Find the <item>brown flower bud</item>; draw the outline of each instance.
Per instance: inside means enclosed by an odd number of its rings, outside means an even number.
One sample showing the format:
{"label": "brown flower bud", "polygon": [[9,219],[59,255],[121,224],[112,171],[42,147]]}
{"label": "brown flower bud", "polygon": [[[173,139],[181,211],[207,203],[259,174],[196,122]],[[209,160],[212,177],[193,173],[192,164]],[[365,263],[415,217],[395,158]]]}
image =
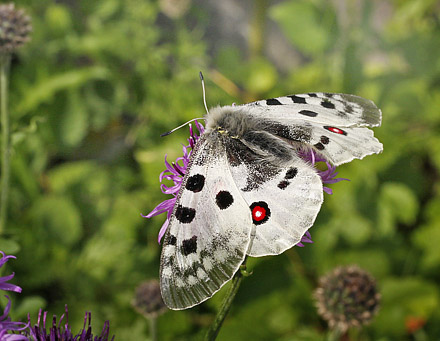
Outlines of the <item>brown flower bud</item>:
{"label": "brown flower bud", "polygon": [[141,283],[136,289],[135,296],[133,303],[134,308],[141,314],[148,318],[156,317],[164,313],[167,309],[162,299],[159,284],[157,280],[149,280]]}
{"label": "brown flower bud", "polygon": [[372,276],[365,271],[356,266],[346,266],[344,267],[339,267],[320,279],[320,284],[315,293],[315,297],[317,301],[318,313],[328,322],[330,329],[337,329],[342,332],[346,332],[351,327],[359,327],[370,322],[373,317],[378,311],[380,299],[380,295],[377,290],[375,281]]}
{"label": "brown flower bud", "polygon": [[15,51],[30,39],[29,35],[32,29],[30,17],[26,15],[23,10],[16,10],[14,3],[0,4],[0,53],[4,54],[11,53]]}

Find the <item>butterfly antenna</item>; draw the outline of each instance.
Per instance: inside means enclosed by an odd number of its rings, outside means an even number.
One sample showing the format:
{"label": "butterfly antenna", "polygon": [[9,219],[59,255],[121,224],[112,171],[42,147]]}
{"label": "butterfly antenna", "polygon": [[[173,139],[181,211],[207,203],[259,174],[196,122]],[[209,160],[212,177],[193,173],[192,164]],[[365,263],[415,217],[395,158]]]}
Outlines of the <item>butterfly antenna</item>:
{"label": "butterfly antenna", "polygon": [[196,120],[203,120],[203,118],[194,118],[175,128],[170,131],[167,132],[160,135],[162,137],[169,135],[175,131],[183,127],[191,122],[195,121]]}
{"label": "butterfly antenna", "polygon": [[[204,106],[207,113],[208,115],[209,113],[209,111],[207,107],[206,100],[206,95],[204,83],[204,78],[202,73],[200,70],[199,74],[201,81],[202,85],[203,97]],[[204,118],[196,118],[191,120],[190,120],[183,124],[167,132],[160,135],[162,137],[169,135],[178,129],[184,126],[193,121],[198,120],[204,120]]]}
{"label": "butterfly antenna", "polygon": [[200,70],[199,75],[201,80],[203,95],[203,100],[205,109],[207,113],[208,115],[209,113],[209,112],[206,102],[206,95],[204,82],[204,78],[202,73]]}

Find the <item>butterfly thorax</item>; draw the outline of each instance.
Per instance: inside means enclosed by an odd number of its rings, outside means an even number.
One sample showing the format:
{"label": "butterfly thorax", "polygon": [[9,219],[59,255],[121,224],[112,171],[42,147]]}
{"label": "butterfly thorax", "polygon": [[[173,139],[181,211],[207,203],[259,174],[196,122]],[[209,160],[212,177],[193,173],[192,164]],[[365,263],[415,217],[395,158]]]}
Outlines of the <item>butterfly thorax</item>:
{"label": "butterfly thorax", "polygon": [[292,141],[288,142],[276,133],[274,122],[267,120],[262,120],[251,113],[249,108],[238,106],[227,106],[213,108],[206,117],[206,129],[205,133],[212,139],[218,139],[227,144],[232,143],[231,139],[242,145],[241,148],[245,148],[251,151],[261,158],[279,165],[283,165],[290,162],[293,158],[297,158],[296,152],[296,148]]}
{"label": "butterfly thorax", "polygon": [[246,133],[257,129],[257,121],[252,116],[249,111],[241,107],[226,106],[222,107],[218,107],[212,108],[210,112],[206,116],[206,132],[217,131],[230,137],[238,138],[242,138]]}

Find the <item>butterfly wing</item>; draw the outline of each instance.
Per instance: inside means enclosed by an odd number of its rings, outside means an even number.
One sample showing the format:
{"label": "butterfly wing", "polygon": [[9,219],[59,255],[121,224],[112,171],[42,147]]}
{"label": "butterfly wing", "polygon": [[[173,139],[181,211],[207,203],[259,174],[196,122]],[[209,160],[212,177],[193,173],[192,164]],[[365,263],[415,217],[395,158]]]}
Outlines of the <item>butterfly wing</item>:
{"label": "butterfly wing", "polygon": [[173,309],[185,309],[200,303],[209,298],[223,286],[236,272],[244,259],[249,245],[252,223],[249,212],[249,207],[243,199],[230,173],[224,147],[222,143],[211,137],[204,135],[198,142],[191,155],[189,168],[183,182],[165,237],[161,256],[160,281],[162,296],[167,306]]}
{"label": "butterfly wing", "polygon": [[241,193],[251,210],[251,215],[253,222],[253,231],[248,255],[257,257],[262,256],[279,254],[292,247],[298,243],[306,231],[312,226],[321,206],[323,198],[322,182],[313,167],[298,157],[294,157],[287,164],[267,161],[267,158],[262,159],[249,148],[237,139],[228,139],[227,144],[227,154],[232,176]]}
{"label": "butterfly wing", "polygon": [[344,127],[357,126],[369,126],[371,127],[380,126],[382,117],[381,112],[373,102],[358,96],[346,94],[318,93],[310,93],[286,96],[253,102],[243,106],[251,106],[255,115],[261,114],[270,116],[276,119],[286,119],[290,117],[297,119],[309,120],[313,122]]}
{"label": "butterfly wing", "polygon": [[356,158],[361,160],[364,156],[382,152],[383,148],[382,144],[375,138],[373,132],[366,127],[380,126],[381,120],[381,112],[371,101],[354,95],[319,93],[294,95],[259,101],[240,106],[251,115],[259,120],[260,129],[292,142],[304,143],[314,149],[335,165],[339,165],[350,161]]}

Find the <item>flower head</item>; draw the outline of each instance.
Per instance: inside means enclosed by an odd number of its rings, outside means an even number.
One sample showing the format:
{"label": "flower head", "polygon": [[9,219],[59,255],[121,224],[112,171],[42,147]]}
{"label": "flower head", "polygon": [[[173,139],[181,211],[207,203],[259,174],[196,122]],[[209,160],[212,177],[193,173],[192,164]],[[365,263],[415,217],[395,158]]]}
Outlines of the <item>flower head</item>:
{"label": "flower head", "polygon": [[375,281],[372,276],[365,271],[356,266],[348,266],[344,267],[339,267],[320,279],[320,284],[318,288],[315,292],[315,297],[317,301],[318,312],[328,323],[330,328],[345,332],[351,327],[359,327],[370,322],[373,317],[378,311],[380,299],[380,295],[377,291]]}
{"label": "flower head", "polygon": [[[324,163],[327,170],[318,170],[318,174],[321,178],[322,182],[325,184],[331,184],[339,182],[344,180],[349,181],[349,179],[343,178],[336,178],[339,172],[335,172],[337,166],[333,166],[329,161],[313,150],[309,148],[309,150],[300,152],[300,156],[306,161],[312,164],[312,166],[316,167],[318,163]],[[328,194],[333,194],[333,191],[324,185],[323,190]]]}
{"label": "flower head", "polygon": [[[157,206],[148,214],[142,217],[149,218],[167,212],[167,217],[159,232],[158,239],[159,244],[164,235],[169,224],[169,220],[171,216],[176,200],[177,195],[179,191],[189,163],[189,158],[194,147],[200,136],[193,130],[192,125],[189,125],[190,135],[188,139],[188,145],[183,145],[183,156],[176,159],[176,161],[170,164],[167,160],[167,155],[165,155],[165,162],[166,170],[160,173],[159,180],[161,183],[164,179],[173,181],[174,184],[170,187],[169,187],[164,184],[159,185],[163,194],[170,194],[174,197],[164,201]],[[205,131],[204,126],[195,120],[195,124],[200,135]]]}
{"label": "flower head", "polygon": [[[13,334],[13,332],[18,332],[22,331],[28,327],[28,325],[22,322],[15,322],[10,320],[12,319],[8,316],[10,311],[11,305],[11,299],[6,295],[4,296],[8,299],[8,303],[5,308],[2,315],[0,317],[0,340],[27,340],[27,338],[21,335]],[[14,273],[0,278],[0,289],[7,291],[13,291],[21,294],[22,289],[18,286],[11,283],[6,283],[14,277]],[[4,252],[0,251],[2,257],[0,260],[0,269],[10,258],[14,259],[17,257],[10,255],[6,256]]]}
{"label": "flower head", "polygon": [[159,283],[157,280],[149,280],[141,283],[136,289],[135,293],[135,297],[133,301],[133,305],[136,310],[141,314],[148,318],[156,317],[160,315],[165,312],[167,308],[164,303],[161,295]]}
{"label": "flower head", "polygon": [[14,3],[0,5],[0,53],[11,53],[21,46],[29,40],[29,34],[32,29],[29,16],[27,16],[23,10],[16,10]]}
{"label": "flower head", "polygon": [[[72,334],[68,321],[68,310],[66,304],[65,309],[65,313],[62,315],[57,325],[57,318],[54,314],[52,321],[52,325],[49,330],[46,330],[46,325],[47,311],[42,314],[42,310],[40,308],[37,323],[34,327],[30,328],[30,335],[34,340],[41,341],[51,340],[76,341],[107,341],[109,338],[109,321],[106,321],[100,334],[96,336],[93,336],[91,325],[91,312],[85,312],[84,324],[83,327],[77,335]],[[30,318],[28,315],[29,325],[31,324]],[[114,336],[110,339],[114,341]],[[65,322],[63,321],[65,316]]]}
{"label": "flower head", "polygon": [[[167,160],[167,155],[165,155],[165,163],[166,169],[160,174],[159,179],[161,183],[164,179],[173,181],[173,185],[169,187],[162,183],[160,186],[162,193],[172,195],[173,197],[164,201],[155,207],[151,212],[146,215],[141,216],[148,218],[167,212],[167,217],[159,232],[158,239],[159,244],[166,231],[181,185],[189,164],[189,158],[194,147],[200,137],[193,129],[190,124],[190,136],[188,139],[188,145],[183,145],[183,156],[178,158],[170,164]],[[322,171],[318,169],[318,174],[324,184],[330,184],[349,179],[336,178],[338,173],[335,171],[336,167],[331,165],[327,160],[310,148],[309,150],[299,152],[300,157],[315,167],[319,163],[324,163],[327,169]],[[301,240],[296,246],[304,247],[304,243],[313,243],[310,232],[306,231]],[[200,135],[205,131],[204,127],[196,119],[195,123]],[[333,193],[331,189],[324,186],[323,189],[326,193],[331,194]]]}

